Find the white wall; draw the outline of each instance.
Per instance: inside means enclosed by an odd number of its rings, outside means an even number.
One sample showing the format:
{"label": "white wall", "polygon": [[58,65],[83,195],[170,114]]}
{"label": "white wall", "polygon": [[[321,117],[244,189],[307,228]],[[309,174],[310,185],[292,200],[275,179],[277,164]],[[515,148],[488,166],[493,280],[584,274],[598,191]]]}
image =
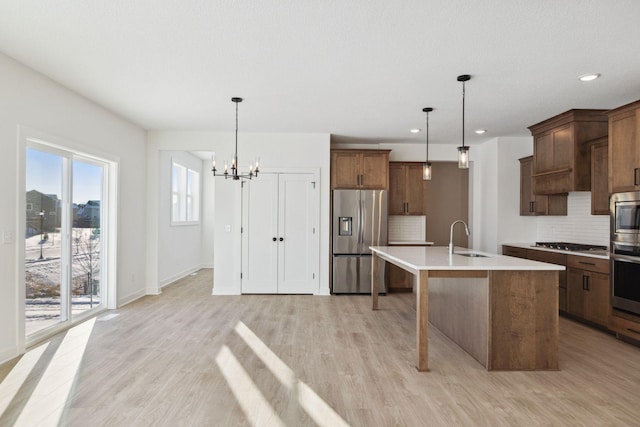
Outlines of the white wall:
{"label": "white wall", "polygon": [[[202,267],[202,223],[185,225],[171,225],[171,192],[172,162],[174,161],[180,164],[200,173],[201,182],[210,177],[203,173],[203,162],[194,155],[184,151],[160,151],[160,163],[159,167],[160,177],[160,196],[158,214],[159,227],[157,231],[158,235],[158,279],[161,287],[171,283]],[[206,193],[202,193],[206,198]],[[202,208],[200,213],[202,217]]]}
{"label": "white wall", "polygon": [[19,257],[17,239],[23,238],[19,233],[19,223],[23,210],[17,203],[19,193],[26,190],[18,184],[20,174],[24,174],[24,165],[19,164],[18,126],[25,126],[36,131],[69,142],[69,148],[100,156],[105,155],[119,159],[117,278],[117,301],[119,305],[144,294],[145,271],[144,265],[146,234],[144,225],[146,219],[145,196],[145,131],[127,121],[4,55],[0,54],[0,79],[3,89],[0,98],[0,149],[5,160],[0,172],[0,232],[13,235],[13,241],[0,245],[0,362],[17,355],[24,344],[21,329],[22,319],[18,319],[18,272],[24,267],[18,264]]}
{"label": "white wall", "polygon": [[518,159],[529,156],[533,154],[533,146],[532,137],[524,137],[522,138],[498,138],[498,163],[497,167],[498,173],[497,185],[498,203],[497,209],[498,217],[496,248],[497,253],[501,253],[501,244],[508,241],[525,242],[531,241],[535,237],[536,227],[535,218],[527,216],[520,216],[520,163]]}
{"label": "white wall", "polygon": [[496,253],[501,253],[501,245],[505,242],[531,242],[535,240],[536,234],[536,218],[519,215],[520,185],[520,167],[518,159],[532,154],[533,146],[531,137],[513,138],[502,137],[493,139],[475,148],[477,160],[473,178],[474,182],[474,202],[477,209],[474,215],[474,222],[476,226],[474,232],[475,249],[483,250]]}
{"label": "white wall", "polygon": [[476,161],[472,170],[473,194],[474,201],[477,205],[473,213],[472,221],[474,225],[471,230],[475,244],[474,249],[494,252],[493,249],[496,245],[498,222],[498,192],[496,191],[498,178],[498,170],[497,172],[498,160],[497,149],[498,145],[497,140],[493,139],[477,147],[474,151]]}
{"label": "white wall", "polygon": [[[319,271],[320,285],[319,294],[328,294],[329,290],[328,274],[329,268],[329,194],[330,134],[254,134],[241,132],[238,137],[240,167],[258,155],[261,159],[261,169],[275,171],[279,168],[321,168],[320,193],[320,226]],[[240,270],[241,254],[240,250],[241,200],[240,183],[208,176],[215,186],[214,265],[214,294],[240,294]],[[224,158],[229,158],[234,146],[234,133],[228,133],[198,131],[188,132],[150,131],[148,135],[148,205],[152,211],[159,203],[159,181],[158,166],[160,162],[159,150],[217,151],[217,160],[220,164]],[[148,293],[159,293],[158,256],[159,252],[158,239],[149,234],[147,274],[150,278]],[[157,229],[158,218],[150,218],[149,229]],[[207,175],[203,174],[203,178],[207,180]]]}
{"label": "white wall", "polygon": [[215,188],[214,181],[209,178],[211,174],[210,170],[211,166],[209,161],[202,161],[202,174],[201,179],[202,197],[201,201],[202,207],[202,213],[201,224],[202,228],[201,257],[200,263],[203,268],[213,268],[214,254],[214,237],[215,215]]}

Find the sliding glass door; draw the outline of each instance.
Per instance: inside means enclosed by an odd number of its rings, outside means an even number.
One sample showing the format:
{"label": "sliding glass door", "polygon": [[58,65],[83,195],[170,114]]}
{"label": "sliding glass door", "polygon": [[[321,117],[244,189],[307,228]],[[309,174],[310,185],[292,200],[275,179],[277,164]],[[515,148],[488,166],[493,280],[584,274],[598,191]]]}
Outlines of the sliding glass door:
{"label": "sliding glass door", "polygon": [[105,180],[107,164],[93,158],[89,159],[72,152],[33,143],[27,147],[26,158],[25,308],[25,332],[27,337],[61,323],[75,320],[90,311],[103,307],[103,254],[107,253],[104,246],[105,202]]}

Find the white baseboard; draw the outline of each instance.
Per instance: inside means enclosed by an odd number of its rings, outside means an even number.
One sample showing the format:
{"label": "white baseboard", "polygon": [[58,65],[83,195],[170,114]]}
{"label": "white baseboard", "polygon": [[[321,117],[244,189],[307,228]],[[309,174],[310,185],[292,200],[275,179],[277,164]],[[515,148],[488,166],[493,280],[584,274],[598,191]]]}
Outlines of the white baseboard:
{"label": "white baseboard", "polygon": [[161,280],[159,283],[161,289],[199,270],[202,268],[207,268],[202,265],[198,265],[183,271],[166,279]]}
{"label": "white baseboard", "polygon": [[119,308],[132,302],[146,295],[146,294],[145,290],[141,290],[120,299],[117,303],[117,307]]}
{"label": "white baseboard", "polygon": [[237,288],[233,287],[225,287],[227,288],[221,287],[214,287],[212,291],[212,295],[220,295],[218,296],[227,295],[239,295],[241,294]]}
{"label": "white baseboard", "polygon": [[0,351],[0,364],[2,364],[18,356],[19,355],[17,346],[13,348],[5,349]]}

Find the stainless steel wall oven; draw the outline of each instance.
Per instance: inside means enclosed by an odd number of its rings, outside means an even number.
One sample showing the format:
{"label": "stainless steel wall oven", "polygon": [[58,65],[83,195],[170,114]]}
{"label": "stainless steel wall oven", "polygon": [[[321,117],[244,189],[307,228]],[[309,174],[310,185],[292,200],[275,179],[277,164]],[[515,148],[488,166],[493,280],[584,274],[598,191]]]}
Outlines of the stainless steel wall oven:
{"label": "stainless steel wall oven", "polygon": [[610,200],[611,242],[610,252],[611,266],[612,295],[611,302],[613,307],[640,315],[640,192],[613,193]]}

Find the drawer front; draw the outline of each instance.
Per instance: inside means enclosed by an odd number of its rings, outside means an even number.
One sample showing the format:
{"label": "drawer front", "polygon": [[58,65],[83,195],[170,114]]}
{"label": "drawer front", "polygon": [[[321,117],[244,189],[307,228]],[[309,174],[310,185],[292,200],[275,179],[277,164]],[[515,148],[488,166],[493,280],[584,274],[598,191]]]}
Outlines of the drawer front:
{"label": "drawer front", "polygon": [[503,246],[503,255],[521,258],[527,258],[527,249],[523,248],[516,247],[510,246]]}
{"label": "drawer front", "polygon": [[610,316],[610,323],[609,328],[614,331],[618,333],[634,339],[640,341],[640,324],[624,318],[619,317],[615,315]]}
{"label": "drawer front", "polygon": [[532,260],[566,266],[567,264],[567,255],[559,253],[539,250],[533,249],[528,249],[527,254],[528,258]]}
{"label": "drawer front", "polygon": [[569,255],[567,258],[567,267],[575,268],[590,271],[606,274],[609,274],[610,270],[610,264],[608,259],[603,259],[588,257]]}

